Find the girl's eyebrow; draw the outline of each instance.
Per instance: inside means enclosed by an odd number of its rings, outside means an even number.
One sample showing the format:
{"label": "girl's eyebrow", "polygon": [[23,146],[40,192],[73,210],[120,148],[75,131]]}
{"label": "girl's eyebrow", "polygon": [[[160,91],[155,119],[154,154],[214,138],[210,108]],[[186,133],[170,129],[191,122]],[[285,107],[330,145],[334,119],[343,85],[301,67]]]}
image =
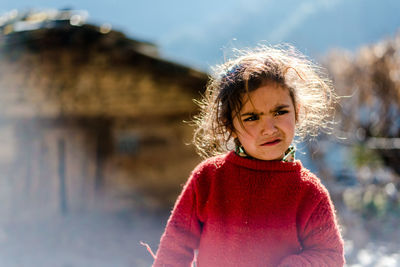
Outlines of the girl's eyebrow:
{"label": "girl's eyebrow", "polygon": [[257,114],[256,112],[247,112],[242,114],[241,113],[241,117],[248,116],[258,115]]}
{"label": "girl's eyebrow", "polygon": [[[273,108],[272,113],[282,109],[285,109],[290,107],[290,105],[284,104],[280,104]],[[251,112],[246,112],[242,114],[241,113],[241,117],[248,116],[257,115],[261,115],[265,114],[263,112],[259,113],[254,111],[249,111]]]}
{"label": "girl's eyebrow", "polygon": [[278,105],[272,110],[274,111],[283,109],[291,107],[289,105],[285,104],[280,104],[282,105]]}

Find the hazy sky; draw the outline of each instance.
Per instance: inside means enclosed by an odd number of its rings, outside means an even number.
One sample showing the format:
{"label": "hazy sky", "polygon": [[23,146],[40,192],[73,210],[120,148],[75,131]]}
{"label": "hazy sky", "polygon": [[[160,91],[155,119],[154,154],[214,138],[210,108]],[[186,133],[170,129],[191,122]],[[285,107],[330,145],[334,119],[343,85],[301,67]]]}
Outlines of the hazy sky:
{"label": "hazy sky", "polygon": [[249,5],[249,3],[259,1],[257,0],[233,0],[229,5],[221,1],[208,0],[198,1],[187,1],[177,0],[173,1],[157,0],[151,0],[131,1],[127,0],[113,1],[71,0],[42,0],[38,1],[16,0],[0,0],[0,14],[4,13],[12,9],[23,9],[39,7],[46,8],[63,8],[68,7],[74,9],[81,9],[89,11],[89,21],[96,23],[111,23],[115,29],[120,30],[133,37],[158,42],[165,42],[184,32],[211,26],[213,23],[219,20],[229,19],[229,15],[236,10]]}
{"label": "hazy sky", "polygon": [[13,9],[23,10],[30,8],[67,8],[88,10],[89,16],[88,21],[97,24],[110,23],[115,30],[121,31],[133,38],[153,42],[160,45],[160,49],[168,54],[168,46],[188,34],[191,35],[201,34],[199,29],[205,32],[208,27],[212,27],[213,22],[223,19],[221,14],[231,14],[231,10],[240,9],[244,3],[250,3],[257,0],[236,0],[227,5],[224,1],[204,0],[200,1],[180,0],[176,1],[154,0],[147,0],[135,1],[127,0],[105,1],[83,0],[41,0],[37,1],[19,0],[0,0],[0,15]]}
{"label": "hazy sky", "polygon": [[343,47],[352,49],[366,43],[375,42],[384,37],[392,35],[400,25],[400,17],[395,9],[400,9],[400,5],[397,0],[242,0],[219,1],[211,0],[194,1],[188,0],[124,0],[116,1],[72,0],[42,0],[38,1],[18,0],[0,0],[0,15],[13,9],[42,8],[69,8],[88,11],[89,15],[88,23],[99,24],[110,23],[115,30],[122,31],[131,38],[153,42],[158,45],[163,57],[179,62],[204,69],[223,60],[225,47],[234,46],[253,46],[262,40],[272,44],[287,42],[291,43],[307,54],[322,53],[334,47]]}

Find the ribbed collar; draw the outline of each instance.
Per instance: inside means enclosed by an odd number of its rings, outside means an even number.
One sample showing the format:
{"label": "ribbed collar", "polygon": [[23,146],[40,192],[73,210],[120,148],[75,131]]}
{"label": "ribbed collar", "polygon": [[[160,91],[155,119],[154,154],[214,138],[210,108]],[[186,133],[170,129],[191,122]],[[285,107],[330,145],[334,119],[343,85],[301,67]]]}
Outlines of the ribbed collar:
{"label": "ribbed collar", "polygon": [[230,162],[237,165],[250,169],[268,171],[299,171],[302,167],[301,161],[297,160],[293,162],[285,162],[277,160],[271,161],[267,161],[255,159],[251,159],[238,156],[234,151],[229,151],[225,157],[226,161]]}

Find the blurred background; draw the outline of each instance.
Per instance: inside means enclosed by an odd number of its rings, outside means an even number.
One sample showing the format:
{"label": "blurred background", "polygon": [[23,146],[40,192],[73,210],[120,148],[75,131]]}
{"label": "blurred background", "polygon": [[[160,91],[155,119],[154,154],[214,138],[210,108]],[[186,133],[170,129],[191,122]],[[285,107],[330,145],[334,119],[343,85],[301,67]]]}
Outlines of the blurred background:
{"label": "blurred background", "polygon": [[188,122],[198,111],[192,99],[198,99],[204,91],[212,65],[223,62],[233,48],[253,47],[259,43],[269,44],[290,43],[327,70],[341,99],[337,107],[335,131],[330,136],[323,133],[316,140],[298,145],[298,156],[306,167],[317,173],[330,192],[336,207],[344,238],[348,266],[400,266],[400,31],[400,3],[396,0],[337,0],[283,1],[237,0],[228,2],[204,1],[119,1],[97,2],[85,0],[55,1],[45,0],[32,2],[16,0],[0,3],[0,266],[84,267],[89,266],[151,266],[152,256],[140,242],[146,242],[155,251],[174,202],[194,166],[201,161],[190,144],[193,129]]}

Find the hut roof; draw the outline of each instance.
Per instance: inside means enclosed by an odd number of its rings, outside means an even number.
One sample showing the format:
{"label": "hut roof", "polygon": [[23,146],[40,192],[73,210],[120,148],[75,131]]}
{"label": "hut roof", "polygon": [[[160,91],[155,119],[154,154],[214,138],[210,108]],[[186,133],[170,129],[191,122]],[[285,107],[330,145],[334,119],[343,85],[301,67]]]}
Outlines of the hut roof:
{"label": "hut roof", "polygon": [[111,25],[107,23],[99,26],[86,23],[88,16],[87,11],[66,9],[64,10],[46,10],[38,11],[32,10],[23,12],[11,11],[0,18],[0,54],[4,55],[9,54],[10,50],[41,51],[49,48],[66,47],[80,49],[97,49],[104,53],[111,53],[113,62],[117,64],[131,64],[132,62],[145,61],[151,64],[159,71],[168,70],[168,72],[173,72],[182,74],[187,73],[204,78],[206,73],[194,69],[162,58],[159,54],[158,47],[153,43],[146,41],[129,38],[121,32],[112,29]]}
{"label": "hut roof", "polygon": [[[132,39],[106,25],[97,26],[86,23],[87,12],[81,11],[64,10],[58,11],[50,11],[31,11],[24,13],[13,12],[0,20],[0,72],[4,78],[0,80],[0,89],[3,90],[2,113],[25,116],[31,114],[54,117],[58,114],[92,115],[133,116],[139,109],[159,111],[157,114],[183,112],[194,109],[191,99],[198,97],[207,82],[207,74],[189,67],[160,58],[156,44]],[[157,98],[163,99],[162,103],[156,103]]]}

